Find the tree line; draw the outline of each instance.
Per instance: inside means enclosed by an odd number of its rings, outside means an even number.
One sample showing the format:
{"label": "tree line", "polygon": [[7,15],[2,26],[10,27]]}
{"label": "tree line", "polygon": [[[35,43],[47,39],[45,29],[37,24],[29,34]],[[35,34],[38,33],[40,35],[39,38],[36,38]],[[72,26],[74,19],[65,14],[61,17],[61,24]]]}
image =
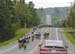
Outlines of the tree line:
{"label": "tree line", "polygon": [[75,28],[75,4],[71,7],[70,11],[69,15],[68,15],[66,20],[63,21],[63,26],[74,28]]}
{"label": "tree line", "polygon": [[63,21],[63,26],[65,27],[69,27],[71,31],[68,33],[70,33],[74,39],[75,37],[75,31],[72,31],[73,30],[75,29],[75,4],[71,7],[70,11],[69,15],[68,15],[66,20]]}
{"label": "tree line", "polygon": [[15,35],[16,30],[22,28],[26,27],[30,27],[37,26],[39,23],[40,25],[40,19],[36,12],[36,8],[35,10],[33,2],[30,1],[28,4],[24,1],[26,0],[18,0],[20,1],[16,0],[0,0],[0,42],[3,42],[12,38],[16,36]]}

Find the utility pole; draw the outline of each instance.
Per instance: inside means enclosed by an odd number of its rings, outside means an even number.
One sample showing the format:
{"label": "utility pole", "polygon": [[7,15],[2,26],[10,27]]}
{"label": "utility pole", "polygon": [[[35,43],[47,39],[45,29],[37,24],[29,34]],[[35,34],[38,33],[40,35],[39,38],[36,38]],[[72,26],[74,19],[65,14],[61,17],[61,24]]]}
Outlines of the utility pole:
{"label": "utility pole", "polygon": [[73,2],[69,2],[71,3],[71,9],[72,11]]}

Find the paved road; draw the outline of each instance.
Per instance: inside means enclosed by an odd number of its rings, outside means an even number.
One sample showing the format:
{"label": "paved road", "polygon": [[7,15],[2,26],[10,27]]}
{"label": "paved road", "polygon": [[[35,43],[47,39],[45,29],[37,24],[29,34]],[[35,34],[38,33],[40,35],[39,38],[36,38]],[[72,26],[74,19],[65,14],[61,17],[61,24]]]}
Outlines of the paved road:
{"label": "paved road", "polygon": [[43,28],[39,31],[42,33],[41,36],[41,40],[36,40],[36,38],[34,42],[30,42],[27,47],[27,50],[24,50],[23,47],[20,51],[18,48],[18,44],[19,43],[15,42],[7,46],[0,48],[0,54],[39,54],[39,49],[38,45],[42,42],[43,42],[43,33],[49,31],[50,33],[50,35],[48,39],[53,40],[63,40],[65,45],[68,45],[69,46],[68,53],[69,54],[75,54],[75,46],[72,45],[65,37],[63,31],[62,33],[63,29],[61,28]]}
{"label": "paved road", "polygon": [[[31,53],[32,49],[34,51],[36,49],[33,49],[37,47],[36,46],[40,43],[42,39],[40,40],[36,40],[36,38],[34,42],[30,42],[27,46],[27,50],[24,50],[23,47],[20,51],[18,48],[18,44],[17,41],[7,46],[0,48],[0,54],[29,54],[30,51]],[[43,30],[45,29],[40,29],[40,32],[43,33]]]}
{"label": "paved road", "polygon": [[[61,28],[49,28],[45,29],[50,31],[50,34],[49,39],[52,40],[61,40],[65,42],[63,43],[69,47],[68,50],[68,54],[75,54],[75,46],[70,43],[66,38],[63,32],[62,33],[63,29]],[[37,48],[34,52],[33,54],[39,54],[39,48]]]}

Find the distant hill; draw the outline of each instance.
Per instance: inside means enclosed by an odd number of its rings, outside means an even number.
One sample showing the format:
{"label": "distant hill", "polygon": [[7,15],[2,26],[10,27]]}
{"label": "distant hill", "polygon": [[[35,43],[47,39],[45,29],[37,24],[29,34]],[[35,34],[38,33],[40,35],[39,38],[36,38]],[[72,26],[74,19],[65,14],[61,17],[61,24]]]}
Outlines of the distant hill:
{"label": "distant hill", "polygon": [[70,11],[70,7],[57,7],[53,8],[43,8],[45,9],[41,8],[37,10],[38,15],[42,18],[40,19],[44,19],[41,21],[45,21],[46,17],[46,15],[51,15],[52,16],[52,20],[53,24],[57,23],[57,25],[59,21],[66,19],[66,18],[68,15]]}

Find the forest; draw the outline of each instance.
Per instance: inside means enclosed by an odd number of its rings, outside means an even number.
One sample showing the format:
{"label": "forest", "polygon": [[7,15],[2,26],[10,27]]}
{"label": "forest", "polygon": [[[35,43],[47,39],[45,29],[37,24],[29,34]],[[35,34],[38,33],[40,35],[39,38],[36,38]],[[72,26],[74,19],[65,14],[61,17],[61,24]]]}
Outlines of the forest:
{"label": "forest", "polygon": [[36,12],[36,8],[34,8],[35,4],[34,5],[32,1],[31,0],[28,4],[24,1],[26,0],[18,0],[20,1],[16,0],[0,0],[0,42],[3,42],[12,38],[16,36],[15,35],[16,30],[20,29],[21,28],[32,28],[34,26],[38,26],[36,25],[40,24],[40,19]]}

